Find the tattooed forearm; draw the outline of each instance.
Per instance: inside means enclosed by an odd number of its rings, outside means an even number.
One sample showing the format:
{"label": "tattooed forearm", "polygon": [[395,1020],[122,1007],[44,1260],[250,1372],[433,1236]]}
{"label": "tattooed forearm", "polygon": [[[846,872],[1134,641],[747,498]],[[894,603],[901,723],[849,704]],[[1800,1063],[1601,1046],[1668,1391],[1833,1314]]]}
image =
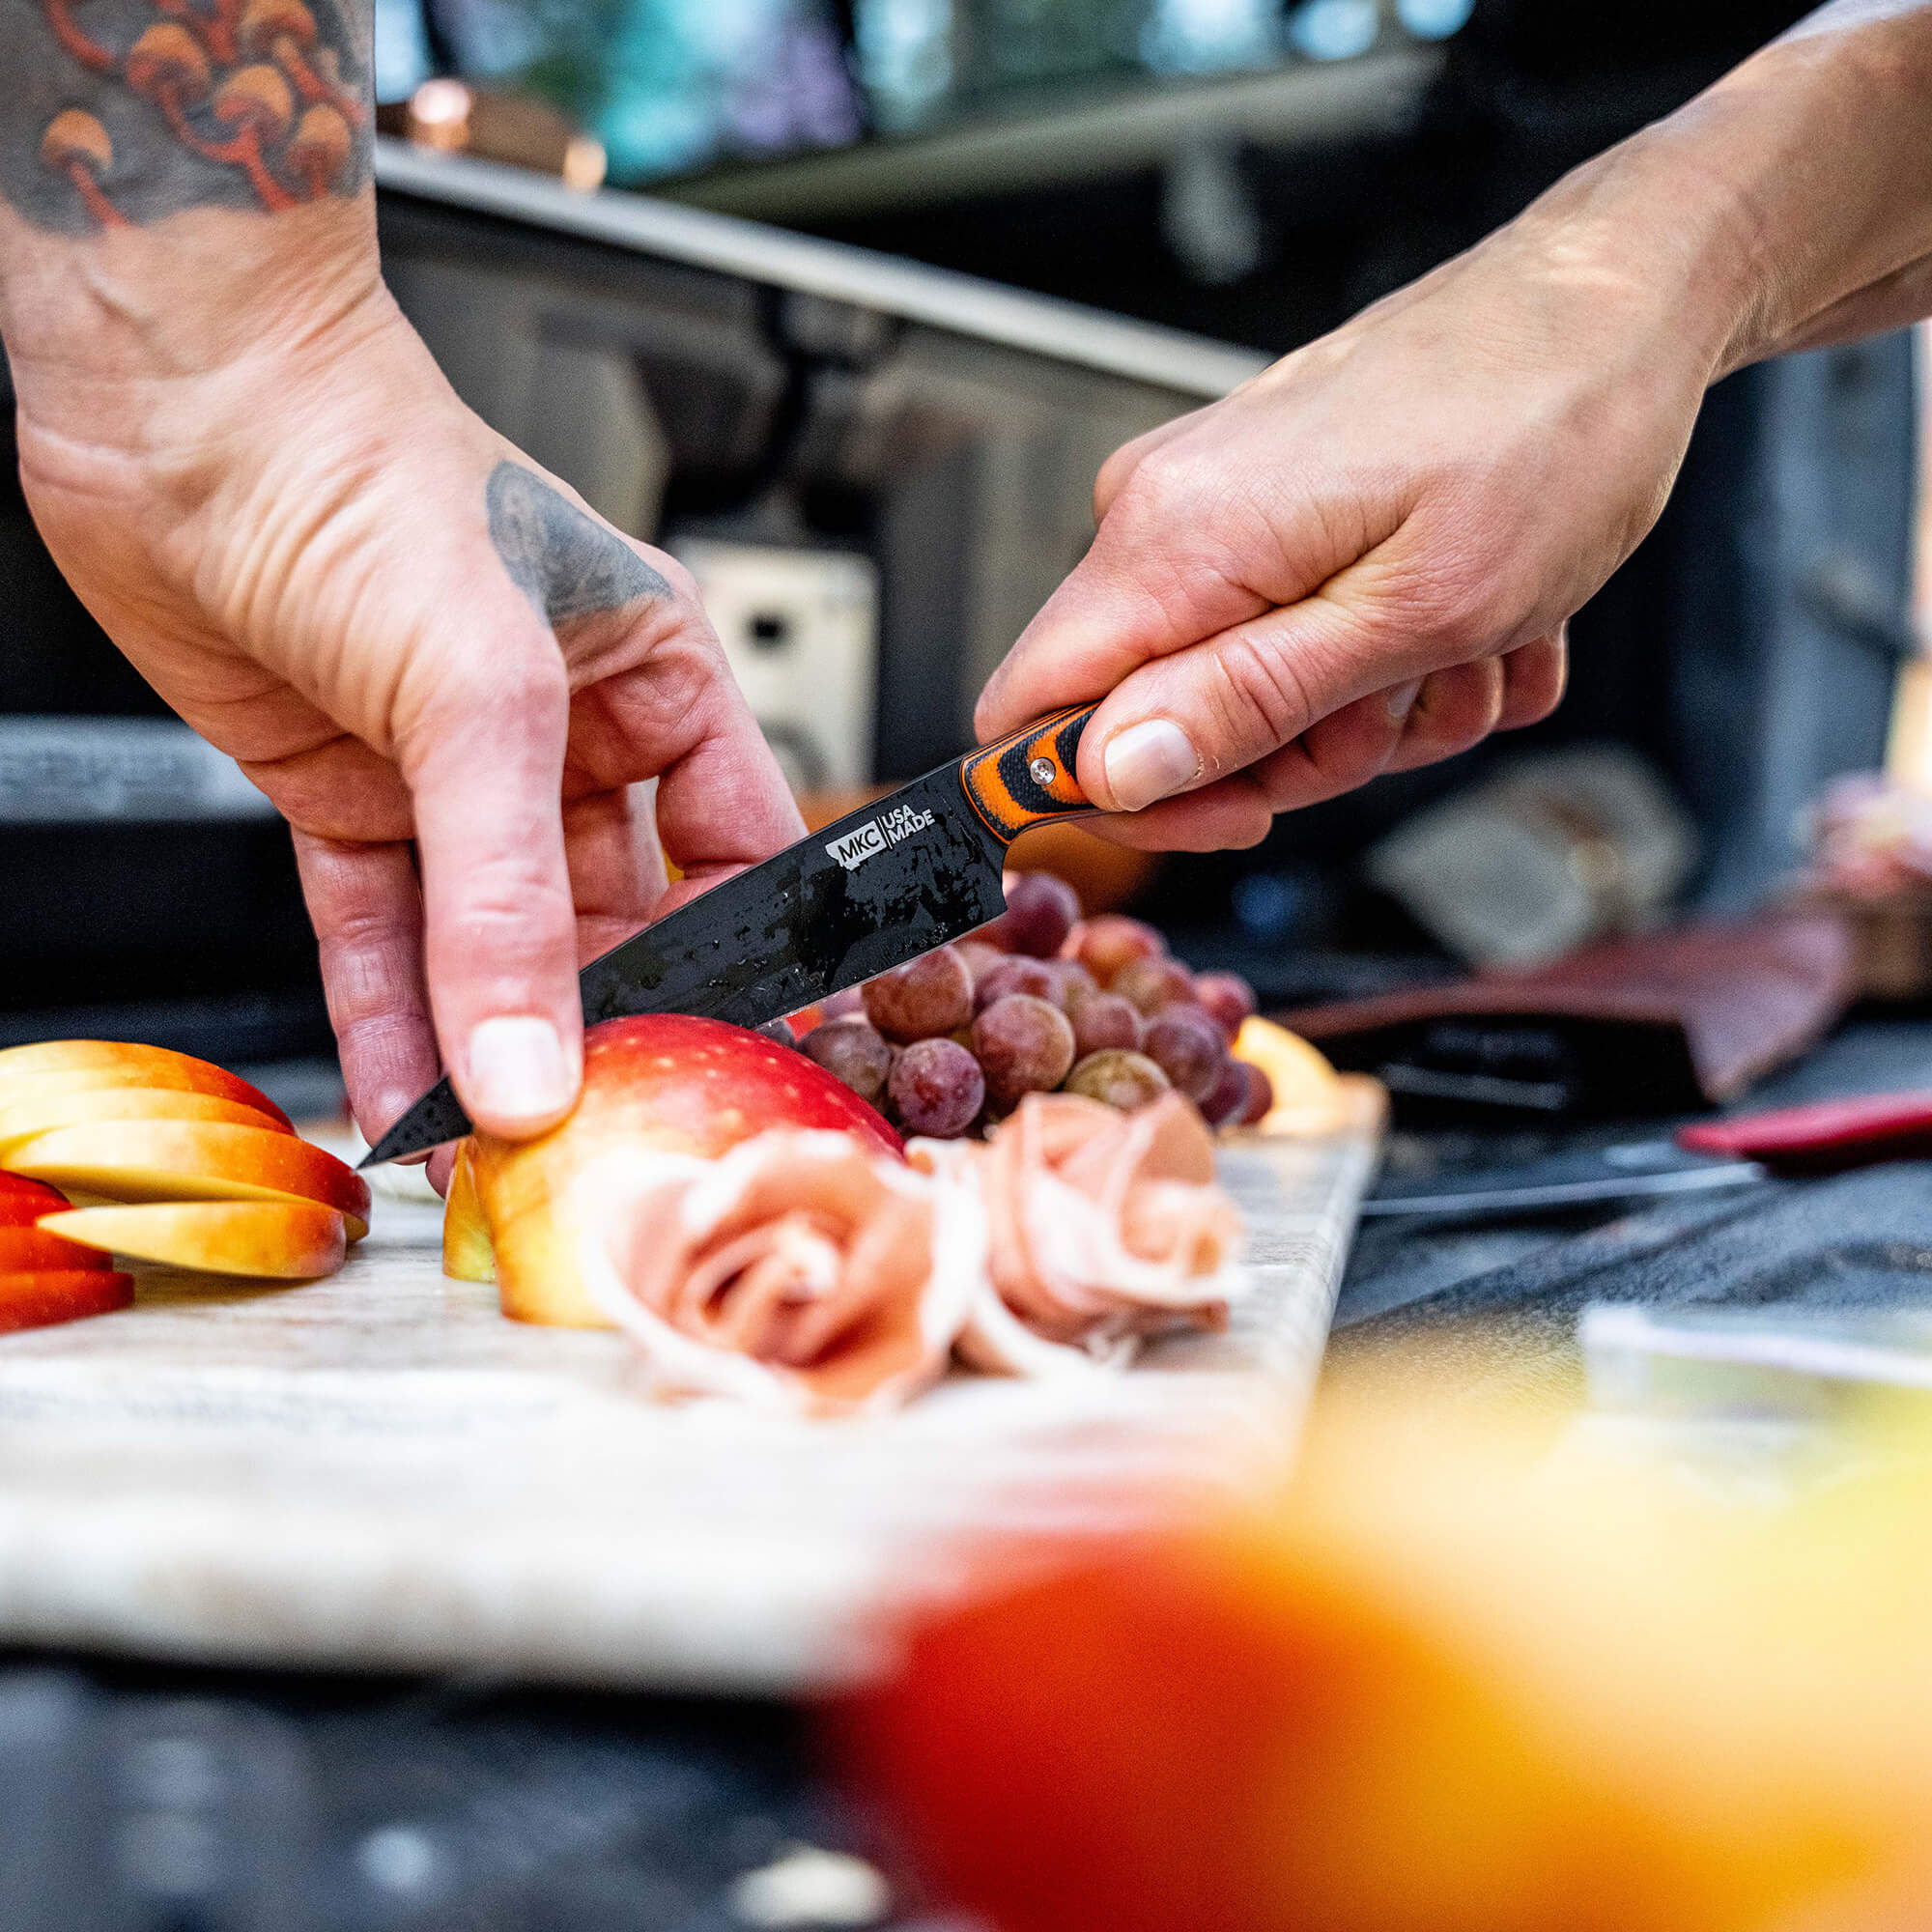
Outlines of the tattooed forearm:
{"label": "tattooed forearm", "polygon": [[669,598],[670,585],[628,546],[528,469],[507,461],[497,464],[485,487],[491,539],[511,579],[553,625],[612,610],[641,598]]}
{"label": "tattooed forearm", "polygon": [[357,189],[368,174],[373,116],[369,79],[372,0],[0,0],[0,194],[30,222],[70,235],[147,221],[204,204],[273,213]]}

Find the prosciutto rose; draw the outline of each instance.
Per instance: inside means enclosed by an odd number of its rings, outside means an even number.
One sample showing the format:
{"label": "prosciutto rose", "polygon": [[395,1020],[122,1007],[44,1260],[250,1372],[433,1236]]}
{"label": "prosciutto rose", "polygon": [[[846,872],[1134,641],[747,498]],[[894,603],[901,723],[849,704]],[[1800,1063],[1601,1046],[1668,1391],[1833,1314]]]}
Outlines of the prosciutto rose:
{"label": "prosciutto rose", "polygon": [[719,1393],[830,1414],[894,1407],[942,1374],[984,1272],[984,1222],[973,1195],[936,1186],[846,1132],[772,1130],[744,1142],[716,1160],[636,1150],[588,1169],[578,1180],[582,1277],[596,1306],[639,1344],[651,1381],[663,1393]]}
{"label": "prosciutto rose", "polygon": [[1098,1362],[1122,1365],[1145,1335],[1179,1325],[1223,1326],[1240,1221],[1233,1203],[1216,1183],[1212,1137],[1198,1111],[1177,1093],[1130,1114],[1066,1093],[1029,1094],[986,1145],[913,1143],[913,1164],[935,1177],[941,1192],[977,1191],[986,1218],[986,1280],[960,1335],[958,1352],[977,1366],[1009,1373],[1044,1374]]}

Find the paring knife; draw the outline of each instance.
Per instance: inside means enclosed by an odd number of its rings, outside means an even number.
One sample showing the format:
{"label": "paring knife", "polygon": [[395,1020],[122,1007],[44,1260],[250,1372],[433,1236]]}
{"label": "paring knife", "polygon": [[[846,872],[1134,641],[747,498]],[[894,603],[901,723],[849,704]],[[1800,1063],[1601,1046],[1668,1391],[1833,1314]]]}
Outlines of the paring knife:
{"label": "paring knife", "polygon": [[1469,1171],[1414,1179],[1387,1176],[1361,1205],[1363,1216],[1412,1215],[1472,1223],[1579,1206],[1740,1186],[1778,1176],[1828,1173],[1883,1160],[1932,1155],[1932,1090],[1833,1098],[1790,1108],[1689,1123],[1671,1139],[1564,1152],[1514,1168]]}
{"label": "paring knife", "polygon": [[[580,989],[586,1025],[624,1015],[673,1011],[753,1027],[802,1009],[974,929],[1005,911],[1002,877],[1008,846],[1032,824],[1094,810],[1073,776],[1080,737],[1097,705],[1063,711],[942,766],[714,888],[583,967]],[[364,1168],[422,1151],[469,1133],[471,1125],[446,1078],[418,1099],[359,1163]]]}
{"label": "paring knife", "polygon": [[1747,1158],[1713,1159],[1683,1151],[1671,1140],[1660,1140],[1564,1152],[1512,1167],[1457,1172],[1430,1177],[1385,1177],[1360,1205],[1363,1217],[1403,1215],[1462,1222],[1483,1222],[1591,1205],[1737,1187],[1767,1179],[1767,1168]]}

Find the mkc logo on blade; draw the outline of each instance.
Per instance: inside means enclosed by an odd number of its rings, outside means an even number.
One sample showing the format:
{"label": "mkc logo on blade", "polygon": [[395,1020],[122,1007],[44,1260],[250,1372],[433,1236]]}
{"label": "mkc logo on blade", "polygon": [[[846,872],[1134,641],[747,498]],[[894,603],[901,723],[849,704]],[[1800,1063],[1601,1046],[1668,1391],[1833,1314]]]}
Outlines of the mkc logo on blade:
{"label": "mkc logo on blade", "polygon": [[840,838],[828,841],[823,849],[845,869],[853,870],[866,860],[934,823],[934,813],[929,810],[921,811],[910,807],[900,807],[869,821]]}

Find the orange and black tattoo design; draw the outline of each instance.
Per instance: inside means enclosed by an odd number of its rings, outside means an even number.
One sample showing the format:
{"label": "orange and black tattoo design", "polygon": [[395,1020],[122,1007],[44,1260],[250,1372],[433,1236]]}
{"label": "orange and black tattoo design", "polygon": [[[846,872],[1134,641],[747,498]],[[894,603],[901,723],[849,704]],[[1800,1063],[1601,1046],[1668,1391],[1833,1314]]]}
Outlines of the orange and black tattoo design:
{"label": "orange and black tattoo design", "polygon": [[371,0],[0,0],[0,195],[36,225],[74,234],[155,220],[185,208],[207,205],[277,213],[356,190],[368,176],[373,116],[369,74]]}

